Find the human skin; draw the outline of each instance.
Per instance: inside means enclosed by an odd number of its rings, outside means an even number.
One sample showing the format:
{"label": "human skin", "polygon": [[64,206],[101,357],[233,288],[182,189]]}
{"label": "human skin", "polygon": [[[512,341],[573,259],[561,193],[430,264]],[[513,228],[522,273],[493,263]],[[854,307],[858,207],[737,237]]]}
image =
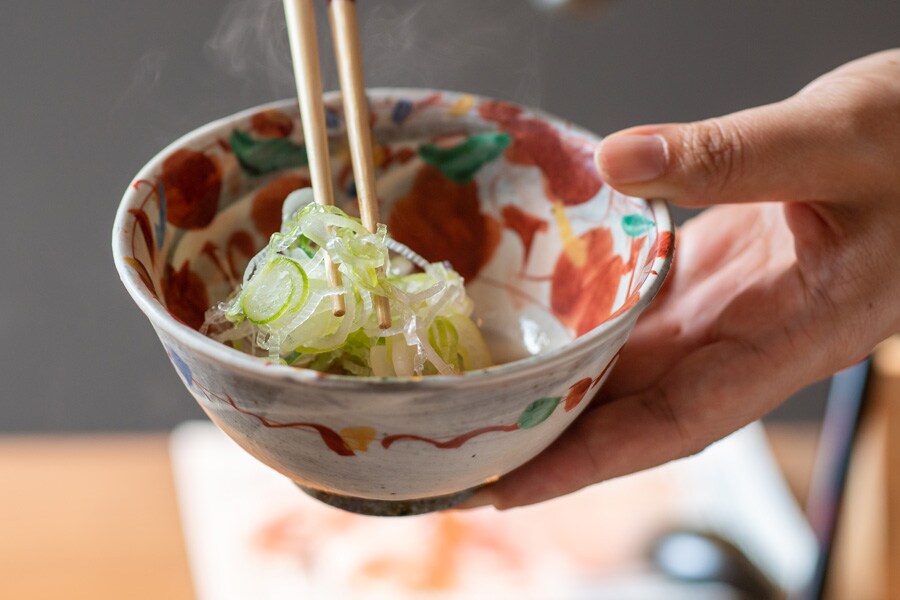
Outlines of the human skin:
{"label": "human skin", "polygon": [[823,75],[788,100],[697,123],[638,126],[607,137],[597,149],[597,164],[606,182],[617,190],[637,197],[660,197],[686,207],[711,207],[689,222],[678,232],[674,265],[660,295],[639,320],[600,396],[560,439],[541,455],[475,496],[466,507],[492,504],[502,509],[540,502],[599,482],[691,455],[767,413],[796,391],[864,358],[876,344],[900,330],[900,49],[864,57]]}

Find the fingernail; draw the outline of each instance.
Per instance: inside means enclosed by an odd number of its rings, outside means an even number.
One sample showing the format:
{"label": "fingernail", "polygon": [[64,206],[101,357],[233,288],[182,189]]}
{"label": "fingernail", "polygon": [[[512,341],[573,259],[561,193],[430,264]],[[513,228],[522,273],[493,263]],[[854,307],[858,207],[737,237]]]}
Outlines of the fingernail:
{"label": "fingernail", "polygon": [[623,184],[645,182],[659,178],[665,173],[667,162],[667,146],[665,138],[658,135],[638,135],[622,134],[612,136],[602,141],[597,150],[597,164],[605,178],[612,182]]}

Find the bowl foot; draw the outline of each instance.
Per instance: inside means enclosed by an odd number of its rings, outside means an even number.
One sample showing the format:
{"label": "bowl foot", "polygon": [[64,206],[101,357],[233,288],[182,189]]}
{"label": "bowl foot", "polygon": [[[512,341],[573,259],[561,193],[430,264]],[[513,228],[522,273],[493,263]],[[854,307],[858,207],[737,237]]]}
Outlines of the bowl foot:
{"label": "bowl foot", "polygon": [[412,516],[451,508],[473,495],[478,488],[472,488],[455,493],[446,495],[426,498],[403,500],[379,500],[340,495],[311,488],[297,483],[300,489],[310,496],[324,503],[346,511],[369,516]]}

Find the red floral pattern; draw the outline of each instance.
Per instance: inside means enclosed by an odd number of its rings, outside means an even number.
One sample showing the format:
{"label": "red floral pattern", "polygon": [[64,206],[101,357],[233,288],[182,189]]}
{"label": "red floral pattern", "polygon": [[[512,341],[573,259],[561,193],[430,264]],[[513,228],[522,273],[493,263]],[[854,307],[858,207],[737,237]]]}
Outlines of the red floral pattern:
{"label": "red floral pattern", "polygon": [[506,155],[506,159],[516,164],[539,167],[545,179],[548,195],[551,201],[558,199],[566,205],[576,205],[586,202],[595,197],[602,187],[602,182],[593,161],[593,148],[587,144],[564,139],[556,128],[543,120],[523,118],[521,108],[504,102],[486,101],[479,106],[481,117],[498,123],[500,129],[513,135],[513,142]]}
{"label": "red floral pattern", "polygon": [[500,225],[494,218],[481,212],[477,185],[473,182],[458,184],[450,181],[435,167],[426,164],[420,169],[407,196],[397,201],[390,214],[388,226],[392,236],[399,241],[413,248],[430,262],[449,261],[456,271],[467,281],[473,279],[492,256],[500,238]]}
{"label": "red floral pattern", "polygon": [[288,174],[275,179],[259,189],[253,197],[251,209],[251,218],[257,230],[266,238],[280,229],[282,217],[282,206],[287,196],[294,191],[311,185],[309,178],[292,174]]}
{"label": "red floral pattern", "polygon": [[524,261],[527,265],[531,250],[535,236],[539,233],[547,232],[549,228],[549,223],[545,220],[534,216],[524,211],[517,206],[513,205],[506,205],[501,210],[504,226],[515,231],[522,241],[525,249]]}
{"label": "red floral pattern", "polygon": [[156,258],[156,246],[153,241],[153,229],[147,214],[141,209],[129,209],[128,213],[135,217],[137,225],[141,232],[147,249],[149,254],[151,263],[154,263]]}
{"label": "red floral pattern", "polygon": [[167,221],[177,227],[184,229],[199,229],[205,227],[211,223],[217,212],[222,181],[222,171],[217,161],[200,152],[186,149],[178,149],[163,162],[161,175],[166,198]]}
{"label": "red floral pattern", "polygon": [[564,323],[573,329],[577,335],[582,335],[608,318],[612,312],[621,277],[626,273],[626,265],[624,260],[613,251],[613,233],[607,228],[598,228],[589,231],[579,238],[586,242],[587,258],[582,265],[575,264],[566,251],[560,254],[552,276],[551,307],[555,315]]}
{"label": "red floral pattern", "polygon": [[275,109],[269,109],[257,113],[252,116],[250,124],[251,129],[258,137],[279,138],[284,138],[289,136],[293,130],[293,120],[290,115]]}
{"label": "red floral pattern", "polygon": [[258,249],[253,237],[247,231],[239,230],[232,233],[228,241],[226,253],[230,271],[233,278],[237,281],[241,280],[243,273],[251,258],[256,255]]}
{"label": "red floral pattern", "polygon": [[567,413],[577,407],[583,399],[593,382],[593,379],[589,378],[583,378],[571,386],[564,399],[564,408]]}
{"label": "red floral pattern", "polygon": [[209,308],[209,299],[205,283],[201,277],[191,270],[189,262],[185,262],[183,266],[176,271],[172,266],[167,264],[163,281],[163,294],[167,309],[178,320],[196,330],[202,326],[206,310]]}

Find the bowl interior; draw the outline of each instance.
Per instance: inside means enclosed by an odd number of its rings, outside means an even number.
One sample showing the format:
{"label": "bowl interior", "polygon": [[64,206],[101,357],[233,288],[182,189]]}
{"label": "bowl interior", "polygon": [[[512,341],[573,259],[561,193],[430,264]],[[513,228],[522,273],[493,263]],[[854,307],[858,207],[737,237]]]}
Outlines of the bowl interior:
{"label": "bowl interior", "polygon": [[[496,363],[507,362],[559,348],[633,305],[650,271],[660,243],[656,214],[648,202],[618,194],[602,183],[592,161],[597,138],[568,123],[505,103],[447,92],[375,90],[370,95],[381,216],[392,236],[432,261],[448,260],[464,278]],[[197,330],[210,306],[228,296],[240,280],[249,260],[279,227],[283,200],[292,191],[310,184],[296,103],[287,101],[216,122],[168,148],[134,184],[129,210],[134,220],[126,261],[173,317]],[[359,214],[339,97],[326,101],[336,205],[352,214]]]}

